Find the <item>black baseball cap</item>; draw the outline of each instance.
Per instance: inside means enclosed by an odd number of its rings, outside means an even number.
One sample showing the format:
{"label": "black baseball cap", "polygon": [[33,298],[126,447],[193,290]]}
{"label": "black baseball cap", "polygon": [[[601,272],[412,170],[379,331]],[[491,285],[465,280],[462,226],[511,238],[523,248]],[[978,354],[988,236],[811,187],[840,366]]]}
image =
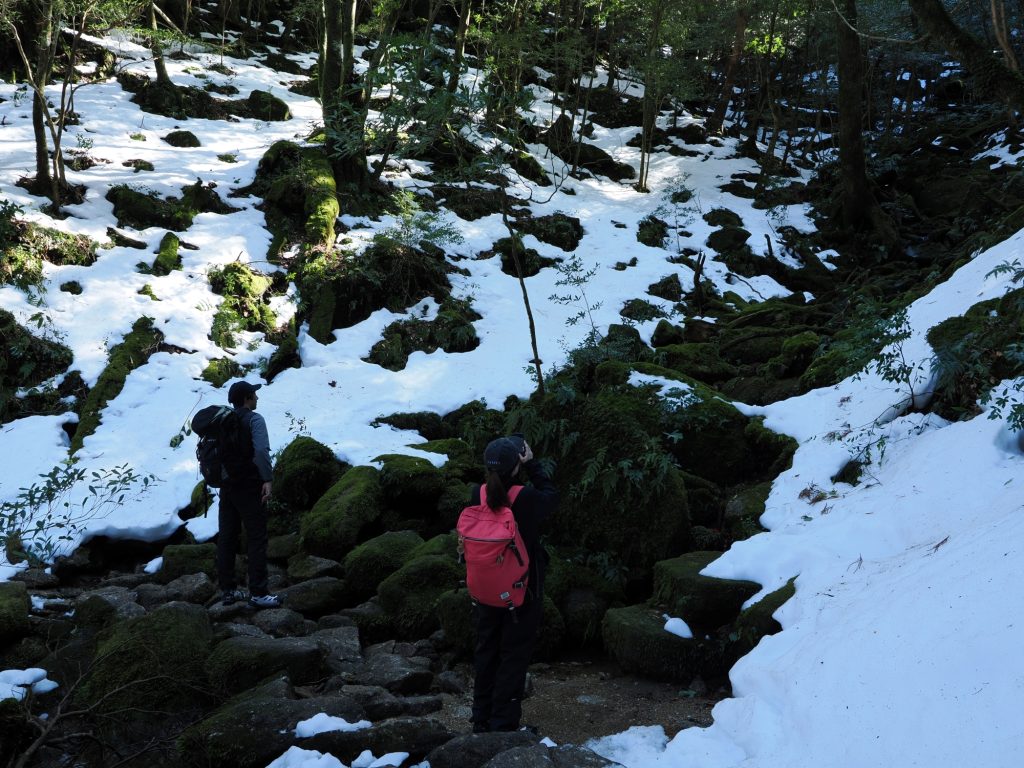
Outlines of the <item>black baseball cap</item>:
{"label": "black baseball cap", "polygon": [[240,405],[262,387],[262,384],[253,384],[247,381],[242,380],[231,385],[228,392],[228,401],[233,405]]}
{"label": "black baseball cap", "polygon": [[484,451],[484,462],[488,470],[496,471],[503,479],[511,476],[518,466],[525,447],[525,441],[523,437],[518,435],[498,438],[490,442]]}

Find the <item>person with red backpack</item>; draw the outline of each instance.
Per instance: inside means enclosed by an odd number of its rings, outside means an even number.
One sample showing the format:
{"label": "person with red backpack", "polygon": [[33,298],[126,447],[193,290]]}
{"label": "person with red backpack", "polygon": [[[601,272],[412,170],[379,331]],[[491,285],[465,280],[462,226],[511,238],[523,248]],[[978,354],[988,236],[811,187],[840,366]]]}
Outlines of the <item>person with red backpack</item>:
{"label": "person with red backpack", "polygon": [[[463,510],[458,523],[459,544],[467,566],[467,584],[474,606],[476,641],[474,658],[475,676],[472,716],[473,733],[518,730],[527,671],[543,615],[543,580],[549,557],[540,542],[540,526],[556,507],[559,493],[521,434],[495,439],[485,448],[486,483],[472,490],[468,506]],[[521,484],[524,474],[530,485]]]}

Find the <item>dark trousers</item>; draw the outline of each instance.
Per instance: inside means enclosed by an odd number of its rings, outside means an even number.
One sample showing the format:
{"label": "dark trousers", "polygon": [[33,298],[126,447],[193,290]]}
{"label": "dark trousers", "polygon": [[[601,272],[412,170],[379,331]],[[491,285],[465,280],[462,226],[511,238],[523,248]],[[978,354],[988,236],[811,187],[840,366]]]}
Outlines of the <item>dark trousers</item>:
{"label": "dark trousers", "polygon": [[521,714],[521,702],[524,692],[527,671],[535,644],[543,613],[543,603],[532,599],[514,612],[507,609],[474,604],[476,631],[474,701],[472,719],[475,731],[504,731],[519,729]]}
{"label": "dark trousers", "polygon": [[226,485],[221,488],[219,506],[219,531],[217,539],[217,566],[219,585],[224,592],[236,588],[235,562],[241,525],[245,527],[247,539],[248,587],[251,594],[257,596],[267,594],[267,520],[265,508],[261,501],[261,485],[257,483],[247,483],[242,485],[232,486]]}

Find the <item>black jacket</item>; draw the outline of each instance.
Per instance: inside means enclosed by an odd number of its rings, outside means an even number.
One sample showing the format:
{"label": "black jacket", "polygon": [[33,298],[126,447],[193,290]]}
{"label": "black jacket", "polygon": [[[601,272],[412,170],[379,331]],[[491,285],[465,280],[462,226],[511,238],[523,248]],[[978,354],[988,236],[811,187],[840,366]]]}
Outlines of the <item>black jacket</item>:
{"label": "black jacket", "polygon": [[[529,591],[532,597],[542,598],[544,577],[549,557],[540,540],[541,526],[550,514],[554,512],[558,502],[558,490],[537,460],[532,460],[521,466],[529,479],[531,485],[525,485],[511,507],[520,533],[530,559],[529,576]],[[475,486],[471,492],[469,505],[477,505],[481,503],[481,486]]]}

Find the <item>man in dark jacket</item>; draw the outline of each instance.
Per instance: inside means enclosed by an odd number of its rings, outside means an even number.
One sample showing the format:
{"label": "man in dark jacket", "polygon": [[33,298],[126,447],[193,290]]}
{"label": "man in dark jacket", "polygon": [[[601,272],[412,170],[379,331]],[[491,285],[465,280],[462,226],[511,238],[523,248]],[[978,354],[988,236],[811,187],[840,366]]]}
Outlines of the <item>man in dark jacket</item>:
{"label": "man in dark jacket", "polygon": [[235,565],[240,529],[244,524],[247,537],[249,604],[257,608],[279,607],[280,599],[268,591],[267,557],[267,503],[272,491],[272,468],[267,427],[264,418],[255,412],[258,400],[257,391],[262,385],[239,380],[230,387],[227,398],[241,421],[243,436],[249,436],[251,454],[227,464],[220,492],[219,515],[219,531],[217,541],[217,565],[219,585],[223,593],[222,603],[229,604],[245,599],[245,593],[236,587]]}
{"label": "man in dark jacket", "polygon": [[519,728],[526,675],[543,616],[543,581],[549,557],[540,541],[540,526],[557,505],[558,491],[539,461],[535,460],[530,446],[519,436],[497,438],[486,447],[484,458],[487,474],[487,484],[473,489],[469,504],[479,505],[483,494],[493,509],[492,499],[507,498],[507,490],[521,482],[524,474],[529,481],[512,503],[511,508],[529,558],[527,595],[523,604],[514,610],[474,603],[476,633],[474,698],[472,716],[473,732],[515,730]]}

